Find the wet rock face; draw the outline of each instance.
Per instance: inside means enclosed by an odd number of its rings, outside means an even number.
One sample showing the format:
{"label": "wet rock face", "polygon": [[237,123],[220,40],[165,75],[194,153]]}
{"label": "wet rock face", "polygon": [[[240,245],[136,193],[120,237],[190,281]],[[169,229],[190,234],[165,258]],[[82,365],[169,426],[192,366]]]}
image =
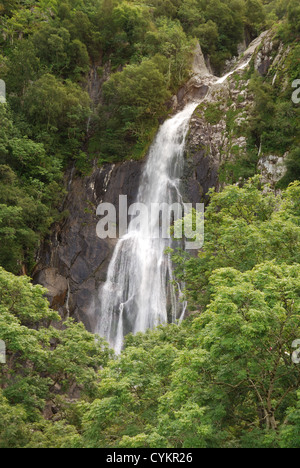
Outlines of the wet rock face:
{"label": "wet rock face", "polygon": [[254,62],[254,66],[260,75],[264,76],[268,74],[269,69],[272,64],[273,60],[272,54],[273,50],[273,46],[272,35],[270,34],[266,34],[266,36],[264,40],[261,48],[257,53]]}
{"label": "wet rock face", "polygon": [[176,109],[184,108],[185,105],[191,100],[197,100],[199,101],[205,97],[209,91],[209,87],[208,83],[206,84],[204,80],[196,76],[191,78],[185,86],[180,89],[176,97]]}
{"label": "wet rock face", "polygon": [[219,164],[217,156],[211,144],[212,131],[214,139],[221,135],[211,129],[209,125],[196,114],[191,118],[190,131],[186,143],[186,161],[183,182],[183,192],[186,201],[194,204],[202,202],[207,203],[209,199],[207,194],[210,188],[214,187],[218,188],[218,178]]}
{"label": "wet rock face", "polygon": [[118,209],[119,195],[128,195],[128,205],[134,202],[137,194],[143,162],[128,161],[114,165],[107,164],[101,168],[96,168],[91,176],[83,178],[77,177],[69,181],[69,191],[63,207],[68,213],[67,218],[63,224],[55,226],[50,238],[46,240],[39,254],[40,260],[34,276],[34,282],[41,284],[49,290],[47,296],[52,307],[60,312],[63,318],[70,315],[83,322],[89,331],[93,331],[95,319],[89,308],[92,296],[106,278],[107,269],[115,243],[112,239],[101,239],[97,237],[96,228],[99,219],[96,215],[97,206],[103,202],[112,203]]}
{"label": "wet rock face", "polygon": [[183,183],[185,188],[184,190],[186,201],[192,203],[194,207],[198,203],[202,202],[207,203],[209,200],[208,193],[209,189],[218,186],[218,168],[212,164],[210,159],[206,155],[205,150],[201,150],[195,152],[189,160],[186,166]]}

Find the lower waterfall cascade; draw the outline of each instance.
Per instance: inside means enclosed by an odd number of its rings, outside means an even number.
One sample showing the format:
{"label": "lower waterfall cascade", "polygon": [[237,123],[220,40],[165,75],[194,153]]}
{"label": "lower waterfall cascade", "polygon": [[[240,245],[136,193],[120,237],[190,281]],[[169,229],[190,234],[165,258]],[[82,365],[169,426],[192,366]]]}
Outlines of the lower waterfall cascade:
{"label": "lower waterfall cascade", "polygon": [[[186,304],[181,302],[172,284],[173,276],[173,268],[170,256],[165,254],[165,250],[172,245],[172,239],[156,238],[150,238],[144,235],[142,222],[139,230],[131,221],[126,235],[119,239],[109,266],[106,281],[99,291],[100,306],[98,324],[96,333],[106,338],[116,353],[120,353],[126,333],[144,332],[148,329],[170,321],[174,322],[182,316],[185,310]],[[162,124],[150,149],[147,162],[142,175],[136,203],[142,203],[150,209],[150,205],[156,203],[165,203],[169,205],[181,202],[180,182],[183,174],[185,141],[190,119],[199,102],[191,102],[180,112]]]}

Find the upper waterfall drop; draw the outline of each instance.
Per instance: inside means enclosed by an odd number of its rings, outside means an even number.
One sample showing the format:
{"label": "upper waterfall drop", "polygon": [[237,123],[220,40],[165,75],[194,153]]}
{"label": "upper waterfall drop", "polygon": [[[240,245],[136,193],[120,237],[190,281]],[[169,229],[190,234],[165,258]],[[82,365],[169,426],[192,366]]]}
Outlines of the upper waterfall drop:
{"label": "upper waterfall drop", "polygon": [[[171,259],[165,254],[165,250],[172,245],[172,239],[156,238],[151,238],[144,232],[146,220],[138,229],[133,221],[129,224],[128,233],[119,240],[116,246],[108,269],[107,280],[99,291],[100,306],[98,312],[98,320],[96,333],[106,338],[117,354],[121,351],[124,337],[127,333],[145,332],[148,328],[152,328],[169,320],[173,322],[182,316],[185,305],[181,303],[175,289],[171,283],[173,278],[173,269]],[[199,103],[191,102],[183,110],[162,124],[150,149],[147,162],[143,172],[137,197],[137,202],[145,205],[151,211],[151,205],[165,203],[169,205],[182,202],[180,183],[183,174],[185,141],[191,116]],[[159,228],[152,225],[151,229]]]}

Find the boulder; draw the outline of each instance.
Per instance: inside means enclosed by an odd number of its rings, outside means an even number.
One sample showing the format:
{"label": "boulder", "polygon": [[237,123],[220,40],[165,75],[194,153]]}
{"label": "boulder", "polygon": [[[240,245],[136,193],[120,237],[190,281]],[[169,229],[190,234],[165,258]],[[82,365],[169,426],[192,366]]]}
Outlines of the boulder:
{"label": "boulder", "polygon": [[64,276],[60,275],[58,269],[52,267],[41,270],[35,277],[35,282],[43,285],[47,290],[46,296],[49,301],[52,308],[56,310],[65,305],[67,297],[68,289],[68,281]]}

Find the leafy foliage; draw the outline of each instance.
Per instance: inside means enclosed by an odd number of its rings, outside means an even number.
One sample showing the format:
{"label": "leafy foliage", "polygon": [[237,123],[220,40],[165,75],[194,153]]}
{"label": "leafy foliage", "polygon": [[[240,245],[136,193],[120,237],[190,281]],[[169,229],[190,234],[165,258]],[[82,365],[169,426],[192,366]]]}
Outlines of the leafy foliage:
{"label": "leafy foliage", "polygon": [[300,367],[292,362],[292,342],[299,338],[300,276],[299,246],[300,240],[300,185],[296,182],[278,196],[261,188],[257,178],[244,187],[228,186],[222,193],[211,193],[211,203],[207,209],[206,242],[198,257],[188,257],[179,252],[173,255],[178,265],[177,278],[184,278],[186,285],[185,294],[194,313],[181,324],[164,325],[144,334],[127,335],[124,352],[118,357],[112,356],[101,339],[98,343],[80,324],[69,321],[60,326],[56,312],[49,310],[42,287],[32,285],[27,277],[18,278],[0,269],[0,337],[7,343],[7,365],[1,365],[1,388],[0,403],[4,422],[0,428],[0,446],[19,447],[158,448],[299,447],[298,392],[300,380]]}
{"label": "leafy foliage", "polygon": [[[0,299],[0,339],[6,343],[6,364],[0,364],[0,447],[18,448],[115,447],[130,448],[299,447],[299,367],[291,361],[292,341],[299,338],[300,256],[300,185],[296,182],[288,186],[299,174],[298,108],[290,101],[290,90],[284,86],[287,70],[293,80],[299,78],[299,6],[297,0],[170,0],[135,1],[117,0],[13,1],[1,0],[0,5],[0,77],[7,82],[7,104],[0,104],[0,266]],[[283,192],[277,195],[262,187],[257,177],[242,186],[228,186],[220,193],[211,192],[211,201],[206,212],[206,243],[197,257],[174,251],[173,258],[177,265],[177,279],[186,282],[184,296],[188,300],[190,317],[181,324],[165,325],[146,333],[127,337],[124,352],[115,357],[101,338],[97,339],[72,319],[62,323],[58,314],[49,308],[43,287],[33,285],[28,277],[12,275],[33,271],[36,247],[52,224],[64,215],[57,210],[63,194],[62,181],[64,171],[70,164],[85,172],[91,157],[103,161],[116,161],[143,156],[160,122],[168,113],[168,101],[188,77],[195,40],[199,41],[215,72],[221,73],[227,60],[237,54],[237,46],[245,36],[248,42],[279,19],[276,37],[291,45],[286,54],[286,69],[280,69],[275,84],[253,75],[250,81],[255,103],[251,112],[248,129],[249,155],[234,170],[248,176],[256,163],[257,149],[282,155],[289,152]],[[222,117],[221,106],[209,105],[204,114],[209,123],[217,124]],[[92,95],[90,69],[100,88],[98,101],[91,102]],[[234,115],[228,112],[227,129],[232,129]]]}
{"label": "leafy foliage", "polygon": [[163,326],[154,331],[127,337],[125,349],[119,359],[110,362],[107,368],[100,372],[101,381],[96,400],[81,407],[83,430],[83,445],[90,447],[160,447],[183,448],[208,447],[262,447],[297,446],[297,393],[300,376],[300,369],[291,359],[293,341],[299,336],[299,293],[300,289],[299,262],[299,184],[295,183],[281,196],[263,192],[258,188],[256,179],[242,189],[232,185],[220,193],[212,194],[211,203],[207,210],[206,243],[198,258],[182,258],[180,254],[174,256],[175,261],[183,260],[182,273],[186,282],[186,296],[193,309],[198,306],[200,312],[180,324]]}
{"label": "leafy foliage", "polygon": [[[97,379],[96,369],[107,362],[110,353],[103,340],[95,341],[94,336],[85,331],[84,326],[70,320],[62,325],[59,315],[49,308],[48,302],[44,297],[45,290],[39,286],[33,286],[27,277],[16,277],[0,268],[0,335],[6,346],[6,364],[0,367],[0,402],[1,410],[0,443],[1,447],[24,446],[30,443],[47,444],[56,447],[66,444],[70,437],[77,434],[76,429],[69,424],[67,415],[70,400],[75,390],[81,394],[81,398],[90,398],[95,391]],[[49,412],[56,421],[53,425],[43,417]]]}

